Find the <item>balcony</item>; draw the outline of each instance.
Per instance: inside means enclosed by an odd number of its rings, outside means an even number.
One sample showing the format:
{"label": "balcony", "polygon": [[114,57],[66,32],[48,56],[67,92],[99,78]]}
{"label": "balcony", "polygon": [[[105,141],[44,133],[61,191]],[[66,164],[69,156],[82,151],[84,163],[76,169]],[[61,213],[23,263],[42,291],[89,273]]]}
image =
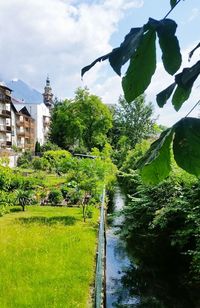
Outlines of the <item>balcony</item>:
{"label": "balcony", "polygon": [[0,116],[6,118],[10,118],[11,116],[11,111],[4,109],[0,109]]}
{"label": "balcony", "polygon": [[17,130],[17,135],[20,136],[24,136],[25,134],[25,130]]}
{"label": "balcony", "polygon": [[30,144],[26,143],[28,144],[24,144],[24,148],[27,149],[33,149],[34,147],[34,143],[28,143]]}
{"label": "balcony", "polygon": [[7,141],[3,140],[5,141],[0,141],[0,148],[12,147],[10,146],[12,146],[12,142],[11,141]]}
{"label": "balcony", "polygon": [[30,122],[25,120],[24,123],[24,127],[26,127],[26,128],[30,127]]}
{"label": "balcony", "polygon": [[3,124],[0,124],[0,132],[11,133],[11,126]]}
{"label": "balcony", "polygon": [[10,141],[6,141],[6,146],[10,147],[11,145],[12,147],[12,142]]}

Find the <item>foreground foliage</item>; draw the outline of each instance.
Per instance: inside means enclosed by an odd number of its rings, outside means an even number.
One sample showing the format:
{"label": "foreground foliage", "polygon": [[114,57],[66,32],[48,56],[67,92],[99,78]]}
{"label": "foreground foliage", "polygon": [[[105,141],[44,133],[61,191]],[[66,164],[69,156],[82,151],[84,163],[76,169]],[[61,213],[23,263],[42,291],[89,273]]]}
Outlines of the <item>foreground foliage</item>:
{"label": "foreground foliage", "polygon": [[[180,51],[179,42],[175,34],[178,26],[174,20],[167,18],[171,12],[181,0],[170,1],[171,8],[164,18],[160,20],[156,20],[151,17],[142,27],[132,28],[119,47],[114,49],[109,53],[97,59],[89,65],[83,68],[81,72],[82,76],[99,61],[109,60],[111,66],[118,75],[121,75],[121,69],[124,64],[129,61],[128,69],[122,79],[122,83],[125,99],[130,103],[145,91],[151,82],[151,79],[156,69],[156,38],[162,53],[162,60],[165,71],[171,75],[175,74],[181,66],[182,58]],[[200,134],[198,133],[200,129],[200,119],[188,118],[187,116],[164,132],[159,139],[155,142],[147,153],[139,166],[142,170],[142,177],[145,182],[155,184],[161,181],[169,175],[170,167],[170,151],[173,140],[173,146],[172,151],[177,164],[189,173],[200,176],[200,161],[199,157],[200,147]],[[157,103],[159,107],[163,107],[171,96],[172,105],[177,112],[180,109],[184,102],[189,98],[193,85],[200,73],[200,61],[197,61],[194,65],[183,69],[181,73],[175,75],[174,82],[164,90],[157,95]],[[189,58],[191,58],[194,52],[200,47],[200,42],[190,53]],[[198,105],[198,101],[194,107]],[[193,154],[195,150],[197,154]]]}
{"label": "foreground foliage", "polygon": [[33,207],[31,205],[26,212],[17,212],[8,214],[0,219],[0,277],[4,278],[0,280],[0,307],[60,307],[89,307],[90,291],[94,278],[95,259],[97,232],[98,211],[96,209],[92,218],[85,223],[82,222],[82,215],[80,209],[75,208]]}

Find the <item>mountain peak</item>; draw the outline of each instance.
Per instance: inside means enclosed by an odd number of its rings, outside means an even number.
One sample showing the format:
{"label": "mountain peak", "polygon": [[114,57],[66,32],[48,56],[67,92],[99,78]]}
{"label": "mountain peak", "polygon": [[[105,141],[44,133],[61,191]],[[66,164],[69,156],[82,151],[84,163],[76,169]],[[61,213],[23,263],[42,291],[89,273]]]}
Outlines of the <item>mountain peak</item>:
{"label": "mountain peak", "polygon": [[27,84],[23,81],[19,79],[15,78],[11,80],[6,82],[7,86],[13,91],[12,94],[13,97],[20,100],[23,100],[28,103],[38,103],[43,102],[43,97],[41,93]]}

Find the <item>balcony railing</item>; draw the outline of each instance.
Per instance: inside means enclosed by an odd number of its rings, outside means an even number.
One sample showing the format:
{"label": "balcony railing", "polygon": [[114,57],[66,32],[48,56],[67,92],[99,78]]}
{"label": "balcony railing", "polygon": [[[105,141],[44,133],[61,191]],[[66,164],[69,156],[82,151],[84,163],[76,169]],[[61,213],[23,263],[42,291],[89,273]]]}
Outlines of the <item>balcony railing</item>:
{"label": "balcony railing", "polygon": [[25,131],[23,130],[17,130],[17,135],[22,136],[26,135],[25,134]]}
{"label": "balcony railing", "polygon": [[6,141],[6,145],[8,146],[12,146],[12,142],[10,141]]}
{"label": "balcony railing", "polygon": [[10,146],[12,146],[12,142],[10,141],[0,141],[0,148],[12,147]]}
{"label": "balcony railing", "polygon": [[10,118],[11,116],[11,111],[4,109],[0,109],[0,115],[1,117]]}
{"label": "balcony railing", "polygon": [[0,124],[0,131],[2,132],[6,132],[4,133],[8,132],[11,133],[11,126],[3,124]]}

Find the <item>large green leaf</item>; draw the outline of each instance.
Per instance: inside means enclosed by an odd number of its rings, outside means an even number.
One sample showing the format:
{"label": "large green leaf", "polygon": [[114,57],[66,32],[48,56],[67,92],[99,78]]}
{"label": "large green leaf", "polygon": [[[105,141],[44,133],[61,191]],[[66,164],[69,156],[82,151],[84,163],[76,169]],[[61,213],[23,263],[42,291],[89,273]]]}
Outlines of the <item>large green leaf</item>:
{"label": "large green leaf", "polygon": [[132,28],[128,35],[127,34],[124,40],[120,46],[112,51],[109,57],[110,64],[115,72],[119,75],[121,75],[121,68],[131,57],[134,53],[143,35],[144,30],[142,26],[141,28]]}
{"label": "large green leaf", "polygon": [[169,129],[168,129],[161,134],[160,138],[153,143],[150,148],[142,159],[138,162],[137,167],[142,168],[141,173],[143,181],[148,184],[156,184],[163,180],[169,173],[171,169],[170,152],[172,139],[173,137],[173,127]]}
{"label": "large green leaf", "polygon": [[169,98],[174,90],[174,89],[176,85],[175,81],[174,83],[169,86],[164,90],[162,91],[158,94],[157,93],[156,99],[158,106],[162,108],[166,103]]}
{"label": "large green leaf", "polygon": [[175,76],[175,80],[178,85],[185,89],[188,89],[192,87],[195,80],[196,80],[200,73],[200,61],[199,61],[192,66],[188,68],[184,68],[183,71]]}
{"label": "large green leaf", "polygon": [[137,97],[144,92],[146,88],[147,88],[151,81],[152,75],[154,74],[156,67],[156,49],[155,45],[156,35],[155,30],[149,30],[144,34],[142,39],[136,51],[132,57],[127,71],[125,76],[123,77],[122,84],[125,96],[127,102],[131,102]]}
{"label": "large green leaf", "polygon": [[200,62],[199,60],[196,64],[189,68],[184,68],[183,71],[175,76],[175,81],[178,86],[177,87],[172,99],[172,103],[174,106],[175,110],[179,110],[184,102],[189,98],[192,88],[194,81],[196,80],[200,73]]}
{"label": "large green leaf", "polygon": [[175,137],[173,143],[173,147],[174,157],[178,165],[182,168],[188,172],[197,176],[200,176],[200,119],[192,118],[184,118],[175,125]]}
{"label": "large green leaf", "polygon": [[181,107],[184,102],[189,98],[191,91],[192,87],[191,87],[187,89],[181,88],[183,87],[178,86],[176,89],[172,98],[172,103],[176,111],[178,111]]}
{"label": "large green leaf", "polygon": [[121,44],[120,47],[114,49],[109,53],[105,55],[98,58],[89,65],[81,69],[81,76],[82,76],[89,70],[98,62],[104,61],[108,59],[109,59],[110,63],[110,64],[115,72],[119,75],[121,75],[121,68],[131,57],[134,53],[143,35],[144,31],[144,27],[141,27],[137,28],[132,28],[128,34],[126,35],[124,40]]}
{"label": "large green leaf", "polygon": [[162,51],[162,59],[165,69],[168,73],[172,75],[176,73],[179,68],[180,68],[182,60],[179,43],[177,38],[175,35],[177,25],[173,20],[169,19],[164,19],[160,21],[159,22],[159,26],[157,26],[157,33],[159,40],[159,44]]}

